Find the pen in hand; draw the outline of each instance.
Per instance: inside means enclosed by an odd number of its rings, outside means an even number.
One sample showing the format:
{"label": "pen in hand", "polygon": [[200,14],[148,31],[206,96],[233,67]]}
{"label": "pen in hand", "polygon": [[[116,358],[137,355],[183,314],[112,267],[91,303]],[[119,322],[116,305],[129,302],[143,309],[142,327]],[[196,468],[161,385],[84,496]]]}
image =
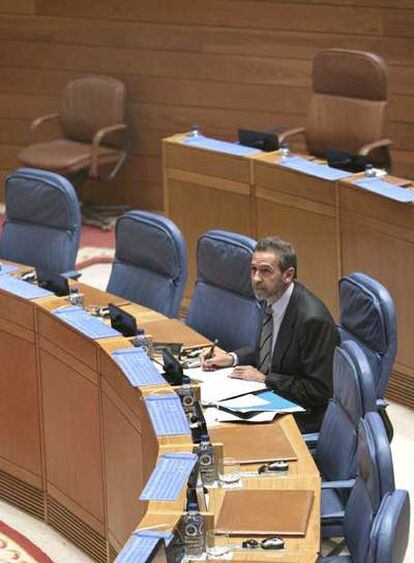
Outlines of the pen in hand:
{"label": "pen in hand", "polygon": [[218,339],[215,339],[211,346],[209,351],[208,352],[204,357],[205,360],[211,359],[213,357],[216,345],[218,344]]}

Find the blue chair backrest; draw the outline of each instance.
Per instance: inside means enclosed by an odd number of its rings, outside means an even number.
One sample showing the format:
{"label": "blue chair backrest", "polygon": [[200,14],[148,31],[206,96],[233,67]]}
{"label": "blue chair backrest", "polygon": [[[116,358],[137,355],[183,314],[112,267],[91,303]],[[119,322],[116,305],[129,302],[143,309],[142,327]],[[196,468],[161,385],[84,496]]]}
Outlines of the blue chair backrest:
{"label": "blue chair backrest", "polygon": [[336,348],[334,356],[333,371],[333,396],[330,400],[322,424],[316,451],[316,462],[324,478],[328,480],[340,480],[354,478],[356,474],[357,464],[358,427],[361,418],[371,411],[376,411],[376,402],[375,389],[371,370],[365,354],[359,345],[349,340]]}
{"label": "blue chair backrest", "polygon": [[181,232],[170,219],[153,213],[142,211],[130,211],[121,216],[118,220],[116,226],[116,248],[115,259],[107,288],[109,292],[153,309],[169,317],[177,317],[179,310],[187,277],[187,249]]}
{"label": "blue chair backrest", "polygon": [[370,412],[360,423],[358,435],[358,472],[356,481],[347,503],[344,522],[345,537],[352,559],[353,563],[367,563],[371,531],[373,527],[375,517],[379,510],[382,500],[388,493],[392,493],[395,489],[394,477],[391,452],[386,432],[381,417],[376,412]]}
{"label": "blue chair backrest", "polygon": [[340,321],[339,328],[343,340],[351,339],[357,341],[365,351],[373,373],[376,389],[377,399],[383,399],[397,350],[397,331],[395,310],[391,296],[384,286],[374,279],[363,273],[353,273],[339,280]]}
{"label": "blue chair backrest", "polygon": [[193,296],[186,323],[211,340],[218,339],[220,347],[227,351],[234,350],[243,346],[254,346],[256,342],[260,320],[260,307],[253,294],[251,283],[251,261],[256,242],[251,238],[237,234],[219,230],[213,230],[207,232],[199,238],[197,246],[197,277]]}
{"label": "blue chair backrest", "polygon": [[398,490],[387,494],[383,499],[375,519],[371,532],[368,563],[403,563],[407,548],[409,537],[410,515],[410,502],[408,492],[404,490]]}
{"label": "blue chair backrest", "polygon": [[6,217],[0,242],[0,257],[57,273],[74,269],[80,239],[81,221],[79,205],[75,190],[67,179],[55,173],[37,169],[20,168],[10,174],[6,181],[5,187]]}

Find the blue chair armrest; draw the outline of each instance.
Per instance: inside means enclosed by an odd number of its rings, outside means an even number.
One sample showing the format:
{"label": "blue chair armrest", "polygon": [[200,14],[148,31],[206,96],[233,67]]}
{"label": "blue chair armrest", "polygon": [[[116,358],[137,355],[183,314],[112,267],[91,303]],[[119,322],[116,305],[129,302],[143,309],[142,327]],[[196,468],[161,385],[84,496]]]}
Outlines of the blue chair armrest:
{"label": "blue chair armrest", "polygon": [[81,277],[82,273],[75,270],[69,270],[71,271],[62,272],[60,275],[68,279],[78,280]]}
{"label": "blue chair armrest", "polygon": [[319,433],[311,433],[307,434],[304,434],[303,437],[304,440],[309,449],[315,449],[319,438]]}
{"label": "blue chair armrest", "polygon": [[322,481],[322,489],[350,489],[354,486],[355,482],[355,479],[351,479],[347,480],[326,481]]}

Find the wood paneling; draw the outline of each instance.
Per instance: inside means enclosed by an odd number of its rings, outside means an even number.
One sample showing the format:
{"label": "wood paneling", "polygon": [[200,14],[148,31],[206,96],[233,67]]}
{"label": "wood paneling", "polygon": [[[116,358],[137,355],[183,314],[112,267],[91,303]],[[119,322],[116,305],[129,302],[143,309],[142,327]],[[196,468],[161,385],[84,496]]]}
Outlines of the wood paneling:
{"label": "wood paneling", "polygon": [[[311,60],[319,50],[331,47],[341,47],[373,51],[383,56],[389,66],[390,111],[387,132],[394,140],[394,171],[401,176],[414,177],[413,153],[414,149],[414,5],[412,0],[297,0],[277,2],[262,0],[151,0],[115,2],[68,0],[3,0],[0,4],[0,132],[0,179],[17,164],[17,154],[29,141],[28,126],[34,117],[57,110],[62,89],[69,79],[85,74],[100,73],[116,76],[126,82],[129,101],[127,119],[131,127],[130,136],[131,156],[116,180],[110,186],[95,182],[84,186],[83,194],[108,202],[127,202],[138,208],[163,209],[161,170],[161,139],[178,131],[186,131],[195,121],[206,134],[233,140],[238,127],[268,129],[277,125],[297,126],[303,124],[309,101]],[[55,133],[54,127],[46,126],[35,138],[42,141]]]}

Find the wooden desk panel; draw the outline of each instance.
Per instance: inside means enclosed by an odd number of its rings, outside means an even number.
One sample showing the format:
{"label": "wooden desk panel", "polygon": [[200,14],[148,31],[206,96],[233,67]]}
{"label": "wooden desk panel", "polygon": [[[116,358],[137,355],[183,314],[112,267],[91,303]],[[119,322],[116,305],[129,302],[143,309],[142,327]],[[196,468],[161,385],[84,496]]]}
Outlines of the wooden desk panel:
{"label": "wooden desk panel", "polygon": [[187,301],[191,297],[196,276],[196,264],[195,257],[197,240],[206,231],[212,229],[222,229],[237,232],[249,236],[253,235],[251,208],[251,162],[245,158],[197,148],[181,144],[181,135],[164,141],[164,198],[167,215],[176,223],[182,231],[188,248],[189,268],[188,279],[184,295]]}
{"label": "wooden desk panel", "polygon": [[294,245],[298,258],[298,277],[307,287],[323,300],[334,316],[338,319],[337,281],[340,275],[339,244],[337,235],[338,223],[338,212],[336,204],[336,183],[320,180],[289,170],[284,169],[276,164],[274,155],[255,159],[253,168],[256,209],[256,235],[258,239],[267,236],[277,234]]}
{"label": "wooden desk panel", "polygon": [[414,324],[414,310],[411,305],[412,297],[412,279],[414,275],[414,206],[410,204],[402,204],[365,192],[344,182],[340,189],[341,217],[341,237],[344,274],[356,271],[364,272],[381,282],[389,291],[394,301],[397,316],[398,332],[398,347],[396,360],[387,392],[387,396],[414,408],[414,349],[412,343],[412,328]]}

